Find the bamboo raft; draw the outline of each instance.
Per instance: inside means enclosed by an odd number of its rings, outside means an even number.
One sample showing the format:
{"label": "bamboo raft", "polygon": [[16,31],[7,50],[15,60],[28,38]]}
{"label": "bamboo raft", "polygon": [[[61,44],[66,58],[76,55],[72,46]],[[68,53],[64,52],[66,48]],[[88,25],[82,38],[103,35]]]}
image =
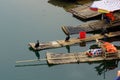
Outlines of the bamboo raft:
{"label": "bamboo raft", "polygon": [[46,58],[42,59],[40,59],[26,60],[16,61],[16,63],[21,63],[30,62],[34,62],[47,61],[48,64],[50,65],[65,64],[76,63],[80,63],[95,62],[104,61],[115,60],[119,60],[120,58],[120,50],[118,50],[118,52],[117,56],[113,56],[107,57],[106,58],[101,56],[92,57],[88,57],[86,54],[86,50],[85,52],[81,52],[67,53],[59,53],[47,52],[46,54]]}
{"label": "bamboo raft", "polygon": [[[83,39],[75,38],[70,38],[69,42],[64,41],[66,40],[61,40],[46,42],[40,43],[39,47],[37,48],[35,48],[35,43],[29,43],[29,45],[33,50],[37,51],[42,50],[55,48],[64,47],[68,45],[72,45],[84,42],[87,42],[92,41],[97,39],[101,39],[105,37],[104,35],[98,34],[94,34],[96,35],[92,35],[87,37]],[[105,34],[106,36],[110,38],[111,37],[120,36],[120,31],[116,31],[118,32],[110,32],[109,34]]]}
{"label": "bamboo raft", "polygon": [[72,53],[57,53],[47,52],[46,57],[47,57],[46,61],[47,59],[48,64],[65,64],[74,63],[78,63],[93,62],[107,60],[113,60],[120,59],[120,50],[118,50],[118,56],[117,57],[115,56],[105,58],[101,56],[93,57],[88,57],[86,54],[86,52],[82,52]]}
{"label": "bamboo raft", "polygon": [[16,61],[16,63],[19,63],[32,62],[47,61],[48,64],[55,64],[53,65],[58,64],[64,64],[77,63],[81,63],[94,62],[103,61],[107,60],[105,61],[112,60],[120,60],[120,50],[118,50],[117,56],[113,55],[112,55],[108,57],[104,57],[101,55],[102,56],[88,57],[88,55],[86,55],[86,50],[85,52],[81,52],[67,53],[59,53],[47,52],[46,54],[46,58],[41,59],[37,59],[27,60]]}
{"label": "bamboo raft", "polygon": [[89,32],[102,29],[102,27],[110,28],[118,26],[120,26],[120,11],[116,12],[115,11],[114,15],[116,19],[116,20],[111,22],[111,24],[105,24],[107,23],[103,20],[94,20],[88,21],[82,24],[75,27],[73,26],[63,26],[61,27],[64,33],[67,35],[77,34],[81,31]]}
{"label": "bamboo raft", "polygon": [[100,13],[96,11],[94,11],[90,9],[90,4],[91,6],[92,2],[85,4],[77,7],[70,10],[70,13],[74,14],[73,15],[82,19],[87,19],[92,18],[101,14],[102,13]]}

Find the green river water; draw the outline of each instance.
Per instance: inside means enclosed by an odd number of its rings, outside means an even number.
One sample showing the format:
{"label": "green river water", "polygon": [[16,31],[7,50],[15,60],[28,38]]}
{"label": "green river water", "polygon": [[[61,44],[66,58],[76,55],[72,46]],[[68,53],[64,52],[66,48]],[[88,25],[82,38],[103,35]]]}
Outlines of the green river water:
{"label": "green river water", "polygon": [[[36,42],[36,40],[40,40],[40,42],[44,42],[56,40],[63,39],[65,38],[65,34],[61,31],[61,26],[66,25],[76,26],[81,24],[83,22],[73,17],[71,13],[65,11],[65,9],[59,4],[55,2],[51,2],[56,4],[57,5],[50,4],[52,3],[47,1],[49,0],[0,0],[0,79],[3,80],[112,80],[114,79],[116,75],[116,71],[120,69],[118,64],[114,69],[109,69],[105,68],[110,66],[106,66],[109,62],[89,63],[84,63],[76,64],[78,63],[72,64],[66,64],[62,65],[48,66],[46,62],[47,61],[40,62],[36,62],[24,63],[16,64],[15,62],[19,60],[22,60],[37,59],[37,58],[34,52],[30,51],[28,45],[29,42]],[[70,46],[70,52],[76,52],[88,50],[90,46],[94,44],[94,42],[88,42],[85,47],[81,47],[78,45],[74,46]],[[61,48],[44,50],[39,52],[40,56],[40,58],[45,58],[45,53],[48,51],[58,53],[60,52],[67,53],[67,49],[65,47]],[[119,44],[118,40],[115,44]]]}

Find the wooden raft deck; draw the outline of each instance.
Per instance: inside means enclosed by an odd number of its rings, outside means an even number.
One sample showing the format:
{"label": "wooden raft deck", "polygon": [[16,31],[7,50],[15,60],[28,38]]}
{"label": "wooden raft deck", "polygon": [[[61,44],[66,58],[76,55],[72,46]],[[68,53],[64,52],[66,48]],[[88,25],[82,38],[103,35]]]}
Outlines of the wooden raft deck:
{"label": "wooden raft deck", "polygon": [[70,13],[74,14],[73,15],[78,17],[82,19],[88,19],[99,15],[102,14],[96,11],[94,11],[90,9],[90,4],[91,6],[92,2],[85,4],[77,7],[70,10]]}
{"label": "wooden raft deck", "polygon": [[115,12],[114,16],[116,17],[116,20],[112,22],[110,23],[112,24],[105,24],[107,23],[103,20],[96,20],[88,21],[82,24],[75,27],[73,26],[63,26],[61,27],[64,33],[67,35],[77,34],[81,31],[91,32],[92,31],[99,30],[103,27],[109,28],[117,26],[120,26],[120,10],[119,12]]}
{"label": "wooden raft deck", "polygon": [[48,64],[64,64],[75,63],[79,63],[92,62],[100,61],[107,60],[111,60],[120,59],[120,50],[118,50],[118,57],[111,57],[105,58],[101,56],[95,57],[88,57],[85,53],[85,52],[71,53],[55,53],[47,52],[47,54],[46,55]]}
{"label": "wooden raft deck", "polygon": [[[65,42],[65,40],[61,40],[53,41],[48,42],[40,43],[40,46],[37,48],[33,47],[35,46],[35,43],[29,43],[29,46],[34,50],[42,50],[56,48],[63,47],[68,45],[72,45],[76,44],[81,43],[84,41],[87,42],[92,41],[98,39],[100,39],[104,38],[104,35],[98,34],[94,34],[96,35],[92,35],[87,37],[83,39],[75,38],[70,38],[69,42]],[[120,36],[120,31],[116,31],[118,32],[111,32],[108,34],[106,34],[106,36],[111,37]]]}

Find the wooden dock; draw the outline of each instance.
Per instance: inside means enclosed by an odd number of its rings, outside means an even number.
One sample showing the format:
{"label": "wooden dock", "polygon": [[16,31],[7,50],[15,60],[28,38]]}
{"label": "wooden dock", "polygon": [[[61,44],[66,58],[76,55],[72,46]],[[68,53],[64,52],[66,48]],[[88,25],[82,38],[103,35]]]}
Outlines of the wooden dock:
{"label": "wooden dock", "polygon": [[116,19],[115,21],[111,22],[111,24],[105,24],[107,23],[103,20],[94,20],[88,21],[82,24],[75,27],[73,26],[63,26],[61,27],[63,31],[66,35],[79,34],[80,30],[81,31],[89,32],[102,29],[102,27],[110,28],[118,26],[120,26],[120,11],[116,12],[115,11],[114,15]]}
{"label": "wooden dock", "polygon": [[[40,43],[39,47],[37,48],[33,47],[35,46],[35,43],[29,43],[29,46],[34,50],[38,50],[36,51],[42,50],[55,48],[64,47],[68,45],[72,45],[84,42],[87,42],[92,41],[97,39],[101,39],[105,37],[104,35],[98,34],[94,34],[96,35],[87,36],[87,37],[83,39],[75,38],[70,38],[69,42],[67,42],[64,40],[59,40],[47,42]],[[110,38],[111,37],[120,36],[120,31],[116,31],[118,32],[110,32],[109,34],[105,34],[106,36]]]}
{"label": "wooden dock", "polygon": [[87,19],[92,18],[96,16],[100,15],[102,14],[96,11],[94,11],[90,9],[90,4],[91,6],[92,2],[85,4],[77,7],[70,10],[70,14],[71,13],[75,16],[82,19]]}

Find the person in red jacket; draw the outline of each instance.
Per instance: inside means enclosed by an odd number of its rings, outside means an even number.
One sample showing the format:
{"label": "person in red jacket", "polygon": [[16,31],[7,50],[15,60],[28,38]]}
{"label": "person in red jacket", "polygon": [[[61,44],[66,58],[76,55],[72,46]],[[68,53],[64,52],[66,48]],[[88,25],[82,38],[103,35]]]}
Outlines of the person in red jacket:
{"label": "person in red jacket", "polygon": [[107,24],[108,23],[109,24],[110,23],[112,23],[110,22],[115,20],[115,18],[112,12],[108,13],[106,13],[104,14],[104,18]]}

